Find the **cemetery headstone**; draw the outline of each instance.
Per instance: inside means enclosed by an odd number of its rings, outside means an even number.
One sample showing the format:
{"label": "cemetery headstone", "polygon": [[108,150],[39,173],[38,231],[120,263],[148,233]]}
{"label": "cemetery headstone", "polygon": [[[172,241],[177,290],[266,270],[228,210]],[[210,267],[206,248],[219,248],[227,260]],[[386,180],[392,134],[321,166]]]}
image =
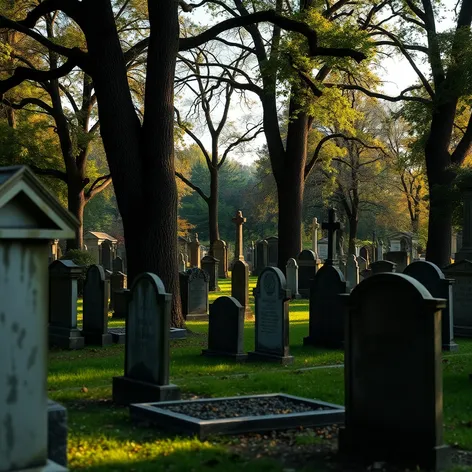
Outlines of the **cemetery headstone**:
{"label": "cemetery headstone", "polygon": [[134,403],[141,403],[180,399],[180,391],[177,386],[169,383],[169,338],[171,303],[171,294],[166,293],[164,285],[159,277],[151,273],[143,273],[136,278],[132,285],[126,331],[124,377],[113,377],[113,401],[118,404],[127,405]]}
{"label": "cemetery headstone", "polygon": [[350,295],[345,297],[349,312],[346,321],[345,366],[345,406],[346,412],[345,427],[340,431],[339,446],[340,452],[348,457],[363,459],[366,463],[387,462],[407,468],[419,468],[429,470],[438,470],[447,466],[450,449],[443,444],[443,419],[442,366],[440,323],[441,309],[445,308],[445,300],[433,298],[426,288],[413,278],[402,274],[382,273],[368,278],[359,284]]}
{"label": "cemetery headstone", "polygon": [[278,238],[274,236],[273,236],[266,239],[268,244],[268,258],[267,263],[268,265],[273,267],[277,267],[278,261]]}
{"label": "cemetery headstone", "polygon": [[446,299],[446,307],[442,310],[441,323],[442,327],[441,331],[442,343],[442,349],[445,351],[458,351],[458,345],[454,342],[453,323],[453,298],[452,294],[453,284],[453,280],[446,279],[442,271],[434,264],[428,261],[416,261],[407,266],[403,273],[412,277],[423,285],[430,293],[434,298]]}
{"label": "cemetery headstone", "polygon": [[322,224],[322,229],[327,230],[328,236],[327,258],[324,265],[335,265],[335,235],[336,231],[340,230],[340,223],[336,221],[336,214],[335,209],[331,208],[328,212],[328,222]]}
{"label": "cemetery headstone", "polygon": [[228,250],[226,242],[222,240],[216,240],[213,244],[213,256],[219,261],[218,268],[218,277],[224,279],[228,278]]}
{"label": "cemetery headstone", "polygon": [[[224,296],[218,298],[210,306],[209,320],[208,349],[203,350],[202,354],[208,356],[218,356],[229,357],[237,361],[244,361],[248,358],[244,351],[244,324],[245,312],[244,308],[236,298]],[[237,263],[243,263],[243,261],[237,261]]]}
{"label": "cemetery headstone", "polygon": [[358,258],[357,256],[357,261],[360,273],[368,268],[367,260],[361,256],[359,256]]}
{"label": "cemetery headstone", "polygon": [[298,290],[302,298],[309,298],[310,289],[311,283],[315,276],[317,271],[317,262],[316,255],[314,251],[308,250],[304,250],[297,256],[298,270]]}
{"label": "cemetery headstone", "polygon": [[303,339],[305,345],[311,345],[328,348],[339,348],[343,346],[344,338],[344,323],[345,309],[342,301],[339,295],[346,293],[346,283],[343,275],[340,270],[336,267],[328,265],[324,265],[317,273],[312,283],[310,293],[309,316],[309,335]]}
{"label": "cemetery headstone", "polygon": [[384,250],[383,243],[380,239],[378,242],[377,251],[377,256],[376,260],[379,261],[383,260],[384,258]]}
{"label": "cemetery headstone", "polygon": [[114,307],[115,292],[122,290],[127,288],[127,275],[122,272],[113,272],[110,277],[110,307],[113,311]]}
{"label": "cemetery headstone", "polygon": [[233,265],[232,271],[231,282],[231,296],[235,298],[240,304],[244,309],[245,316],[252,317],[253,315],[249,306],[249,268],[248,264],[244,261],[236,261]]}
{"label": "cemetery headstone", "polygon": [[201,250],[200,247],[200,243],[198,237],[198,233],[194,233],[193,238],[189,245],[190,247],[190,263],[191,267],[195,267],[200,268],[201,255],[200,254]]}
{"label": "cemetery headstone", "polygon": [[180,272],[185,272],[186,268],[186,265],[185,256],[183,253],[179,253],[178,263],[179,271]]}
{"label": "cemetery headstone", "polygon": [[219,260],[212,256],[208,255],[202,258],[201,265],[202,270],[206,271],[209,275],[209,291],[220,291],[218,284],[218,272]]}
{"label": "cemetery headstone", "polygon": [[113,249],[112,244],[109,240],[105,240],[101,245],[101,264],[106,270],[110,270],[112,269],[112,265]]}
{"label": "cemetery headstone", "polygon": [[125,272],[124,267],[124,263],[123,259],[119,256],[118,256],[112,260],[112,272],[120,272],[124,273]]}
{"label": "cemetery headstone", "polygon": [[78,278],[82,276],[83,272],[83,267],[76,265],[72,260],[58,260],[49,265],[49,340],[50,344],[65,349],[80,349],[84,347],[84,340],[79,329],[77,327],[77,309],[78,287]]}
{"label": "cemetery headstone", "polygon": [[49,460],[64,467],[67,467],[67,454],[68,432],[67,411],[65,407],[58,403],[48,399],[48,405],[47,409],[48,417],[48,451],[47,456]]}
{"label": "cemetery headstone", "polygon": [[105,278],[105,273],[103,267],[96,265],[92,265],[88,268],[84,286],[83,303],[83,325],[82,334],[86,344],[104,346],[112,343],[112,338],[108,331],[108,300],[106,299]]}
{"label": "cemetery headstone", "polygon": [[113,319],[126,319],[128,311],[128,306],[130,294],[130,290],[128,289],[116,290],[114,294],[113,305]]}
{"label": "cemetery headstone", "polygon": [[239,260],[244,260],[243,247],[243,225],[247,220],[242,214],[241,210],[237,210],[235,217],[232,218],[233,224],[234,222],[236,227],[236,231],[235,250],[234,261]]}
{"label": "cemetery headstone", "polygon": [[298,273],[299,269],[296,259],[290,258],[287,263],[286,268],[286,272],[287,288],[290,290],[292,299],[300,299],[301,296],[298,290]]}
{"label": "cemetery headstone", "polygon": [[391,273],[396,271],[396,264],[393,262],[386,260],[380,260],[382,261],[377,261],[372,263],[370,266],[371,272],[372,270],[372,275],[378,274],[381,273],[389,272]]}
{"label": "cemetery headstone", "polygon": [[320,225],[318,222],[317,217],[313,218],[312,229],[312,250],[315,255],[316,258],[318,258],[318,230],[320,229]]}
{"label": "cemetery headstone", "polygon": [[318,256],[320,260],[325,261],[328,257],[328,240],[327,238],[323,238],[318,241]]}
{"label": "cemetery headstone", "polygon": [[366,246],[364,246],[360,248],[359,252],[359,256],[363,258],[366,262],[368,268],[370,264],[370,259],[369,248]]}
{"label": "cemetery headstone", "polygon": [[390,251],[385,254],[385,260],[392,262],[396,264],[396,272],[399,272],[397,273],[403,272],[408,265],[409,263],[409,256],[407,252],[403,251]]}
{"label": "cemetery headstone", "polygon": [[454,337],[472,337],[472,262],[468,260],[462,260],[446,267],[442,270],[447,277],[455,280],[452,287],[453,301],[452,305],[453,309]]}
{"label": "cemetery headstone", "polygon": [[66,210],[26,166],[0,167],[0,298],[1,302],[0,319],[0,431],[0,471],[48,470],[57,471],[68,471],[64,468],[48,459],[48,418],[47,373],[48,266],[50,239],[73,239],[79,224],[75,217]]}
{"label": "cemetery headstone", "polygon": [[459,262],[463,260],[472,260],[472,187],[464,186],[461,189],[463,205],[463,220],[460,249],[456,254],[455,262]]}
{"label": "cemetery headstone", "polygon": [[209,311],[208,292],[209,294],[209,275],[201,269],[197,268],[188,269],[185,273],[180,273],[180,289],[183,314],[186,320],[197,319],[207,319]]}
{"label": "cemetery headstone", "polygon": [[266,267],[259,276],[256,288],[254,289],[255,305],[255,351],[248,353],[248,360],[265,361],[274,361],[285,365],[293,363],[293,358],[290,354],[289,349],[289,308],[290,292],[287,290],[285,277],[280,269],[273,267]]}
{"label": "cemetery headstone", "polygon": [[357,261],[357,259],[355,255],[352,254],[348,256],[346,266],[346,286],[348,293],[359,284],[359,267]]}
{"label": "cemetery headstone", "polygon": [[262,271],[268,264],[268,242],[265,240],[261,240],[256,242],[256,266],[255,275],[259,275]]}

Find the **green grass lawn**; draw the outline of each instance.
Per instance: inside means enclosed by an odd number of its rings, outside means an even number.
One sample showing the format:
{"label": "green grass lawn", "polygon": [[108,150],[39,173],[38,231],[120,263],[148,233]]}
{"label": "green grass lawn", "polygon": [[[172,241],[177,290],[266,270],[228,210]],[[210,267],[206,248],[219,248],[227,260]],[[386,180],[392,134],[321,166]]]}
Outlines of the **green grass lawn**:
{"label": "green grass lawn", "polygon": [[[153,429],[137,427],[130,422],[127,408],[116,407],[111,402],[111,378],[123,374],[124,346],[113,345],[105,348],[88,347],[79,351],[51,351],[48,381],[49,397],[67,406],[69,418],[69,465],[71,469],[102,471],[122,470],[141,471],[208,471],[212,470],[237,471],[281,471],[288,468],[279,460],[273,459],[264,454],[257,454],[249,460],[243,455],[234,452],[231,445],[239,439],[217,438],[203,443],[193,438],[169,437]],[[303,338],[308,333],[308,304],[305,299],[291,302],[290,317],[290,340],[291,352],[295,357],[294,364],[286,367],[263,363],[237,364],[220,359],[201,356],[201,350],[207,346],[207,322],[191,322],[187,326],[191,333],[185,340],[171,341],[171,382],[180,386],[184,399],[194,396],[211,397],[256,393],[282,392],[342,404],[344,400],[343,364],[343,351],[327,351],[303,346]],[[461,449],[472,450],[472,384],[467,376],[472,372],[472,340],[459,340],[459,354],[444,354],[444,417],[446,442]],[[245,350],[254,349],[254,321],[245,321]],[[219,280],[220,292],[210,294],[210,303],[220,295],[230,295],[230,280]],[[313,438],[313,433],[300,432],[295,444],[319,444],[319,438]],[[315,467],[301,467],[296,470],[326,470],[322,462]],[[253,309],[252,290],[255,286],[256,278],[251,276],[251,293],[250,304]],[[123,326],[123,321],[110,321],[110,326]],[[79,301],[79,318],[83,306]],[[270,448],[271,442],[268,438],[266,442]]]}

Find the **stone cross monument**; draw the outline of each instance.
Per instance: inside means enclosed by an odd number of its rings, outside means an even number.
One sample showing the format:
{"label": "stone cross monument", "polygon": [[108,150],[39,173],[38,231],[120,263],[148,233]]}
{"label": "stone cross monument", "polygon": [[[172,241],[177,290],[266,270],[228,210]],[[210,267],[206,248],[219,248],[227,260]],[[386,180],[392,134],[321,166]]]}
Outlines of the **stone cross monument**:
{"label": "stone cross monument", "polygon": [[236,215],[232,219],[236,226],[236,233],[235,250],[234,261],[240,260],[242,261],[244,260],[243,247],[243,225],[246,221],[246,218],[243,217],[241,210],[237,210]]}
{"label": "stone cross monument", "polygon": [[327,230],[328,232],[328,256],[325,262],[326,265],[334,265],[334,259],[335,237],[336,231],[340,230],[340,223],[336,221],[336,216],[335,209],[331,208],[328,213],[328,223],[322,223],[322,229]]}

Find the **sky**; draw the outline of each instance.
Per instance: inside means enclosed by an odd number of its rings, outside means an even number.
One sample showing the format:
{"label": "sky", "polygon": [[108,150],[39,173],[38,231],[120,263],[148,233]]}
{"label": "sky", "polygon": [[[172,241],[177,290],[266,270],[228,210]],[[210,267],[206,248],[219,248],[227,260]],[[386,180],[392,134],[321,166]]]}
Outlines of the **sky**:
{"label": "sky", "polygon": [[[399,55],[395,55],[394,57],[382,59],[382,69],[377,70],[377,73],[383,81],[382,93],[393,96],[397,95],[408,86],[412,85],[416,82],[417,76],[409,63],[404,58]],[[257,159],[257,150],[266,142],[263,133],[257,139],[246,145],[244,150],[232,152],[231,157],[245,164],[249,165]],[[452,28],[454,25],[454,8],[456,4],[456,0],[443,0],[443,4],[445,8],[444,14],[441,20],[437,22],[436,26],[438,32]],[[192,16],[194,21],[199,23],[203,27],[208,26],[208,17],[202,9],[198,9]],[[205,145],[208,146],[210,142],[208,133],[201,127],[194,128]],[[239,107],[234,107],[231,112],[235,119],[241,118],[245,112]],[[261,115],[261,106],[256,104],[252,106],[250,111],[257,115]],[[429,75],[429,68],[427,64],[418,64],[421,71],[427,76]],[[188,142],[192,142],[189,137]]]}

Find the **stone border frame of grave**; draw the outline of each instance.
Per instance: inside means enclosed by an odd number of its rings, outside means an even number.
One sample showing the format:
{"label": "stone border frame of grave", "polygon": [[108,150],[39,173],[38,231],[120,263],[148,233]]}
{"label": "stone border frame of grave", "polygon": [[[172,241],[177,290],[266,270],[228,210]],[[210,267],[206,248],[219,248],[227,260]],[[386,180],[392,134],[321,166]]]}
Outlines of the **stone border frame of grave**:
{"label": "stone border frame of grave", "polygon": [[[201,441],[212,435],[228,435],[289,429],[302,426],[309,427],[344,423],[344,416],[345,410],[343,406],[316,400],[280,393],[268,394],[213,398],[193,400],[135,404],[130,405],[130,416],[133,421],[143,421],[154,424],[163,430],[186,435],[196,435]],[[163,409],[167,406],[198,402],[215,403],[222,401],[256,398],[280,397],[307,404],[314,408],[324,407],[328,409],[308,412],[239,417],[210,420],[203,420],[187,415]]]}

